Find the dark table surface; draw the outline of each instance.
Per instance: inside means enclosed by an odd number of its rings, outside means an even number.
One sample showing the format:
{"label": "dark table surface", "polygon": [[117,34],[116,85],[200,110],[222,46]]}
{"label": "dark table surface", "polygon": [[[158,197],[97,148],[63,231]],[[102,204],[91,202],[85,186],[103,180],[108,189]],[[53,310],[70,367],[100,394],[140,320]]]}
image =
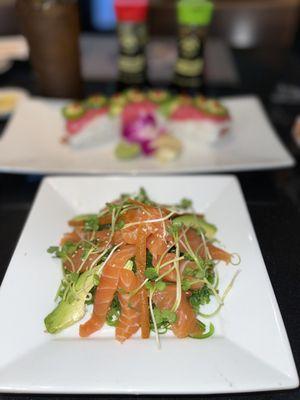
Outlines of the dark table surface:
{"label": "dark table surface", "polygon": [[[268,271],[279,305],[288,334],[298,370],[300,366],[300,321],[299,316],[300,292],[299,288],[300,276],[300,233],[300,166],[290,169],[278,169],[267,171],[245,172],[237,174],[243,190]],[[270,100],[278,82],[293,84],[300,84],[300,57],[295,52],[261,51],[236,51],[234,56],[242,82],[239,87],[209,87],[209,93],[217,96],[254,93],[261,98],[271,120],[282,140],[297,160],[300,161],[300,149],[293,143],[290,133],[295,116],[300,112],[300,105],[276,104]],[[0,283],[3,278],[22,228],[30,208],[41,178],[36,176],[5,174],[0,174]],[[16,62],[12,70],[0,76],[0,86],[22,86],[35,95],[36,91],[32,71],[27,63]],[[250,394],[199,396],[197,398],[244,400],[284,400],[300,400],[300,388],[293,390]],[[61,396],[53,396],[0,394],[0,399],[58,398]],[[103,89],[111,90],[111,85],[98,82],[87,82],[86,87],[86,94]],[[6,123],[0,122],[0,136]],[[63,396],[69,398],[76,398],[81,396]],[[87,400],[96,396],[85,396]],[[125,396],[113,396],[121,399]],[[153,396],[145,396],[148,400]],[[107,398],[112,396],[97,396]]]}

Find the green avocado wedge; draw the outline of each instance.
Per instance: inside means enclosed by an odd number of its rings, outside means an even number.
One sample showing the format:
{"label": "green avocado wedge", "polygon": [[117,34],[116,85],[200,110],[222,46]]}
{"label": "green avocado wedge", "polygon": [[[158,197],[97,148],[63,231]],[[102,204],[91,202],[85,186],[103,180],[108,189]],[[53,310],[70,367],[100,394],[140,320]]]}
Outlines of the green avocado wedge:
{"label": "green avocado wedge", "polygon": [[192,228],[196,230],[200,229],[203,230],[206,235],[209,239],[213,239],[214,238],[217,231],[217,229],[215,225],[208,223],[205,219],[194,214],[186,214],[177,217],[173,219],[173,224],[178,225],[183,225],[187,227],[188,228]]}
{"label": "green avocado wedge", "polygon": [[95,271],[89,270],[84,272],[79,276],[77,281],[72,288],[69,289],[64,299],[62,299],[55,309],[51,313],[47,315],[44,321],[47,332],[53,334],[57,333],[70,326],[82,319],[86,311],[86,299],[88,294],[96,284],[95,275]]}

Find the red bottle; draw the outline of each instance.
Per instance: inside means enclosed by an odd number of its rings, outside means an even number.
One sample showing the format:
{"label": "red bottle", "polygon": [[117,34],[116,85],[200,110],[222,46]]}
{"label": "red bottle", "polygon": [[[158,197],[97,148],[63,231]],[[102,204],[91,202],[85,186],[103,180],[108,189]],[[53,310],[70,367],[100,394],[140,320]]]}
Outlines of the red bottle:
{"label": "red bottle", "polygon": [[119,51],[118,68],[119,72],[118,79],[119,83],[124,87],[136,86],[140,87],[144,86],[146,82],[147,70],[146,54],[147,32],[146,23],[149,5],[149,0],[115,0],[115,10],[118,23],[117,28],[119,43]]}

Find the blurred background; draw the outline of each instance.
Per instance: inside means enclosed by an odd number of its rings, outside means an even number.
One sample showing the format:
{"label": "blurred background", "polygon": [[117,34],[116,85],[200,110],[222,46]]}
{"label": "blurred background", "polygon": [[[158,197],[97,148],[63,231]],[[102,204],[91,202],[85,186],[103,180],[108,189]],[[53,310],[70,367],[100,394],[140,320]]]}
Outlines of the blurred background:
{"label": "blurred background", "polygon": [[[282,80],[287,84],[293,79],[291,54],[298,56],[300,51],[299,0],[214,0],[215,10],[210,28],[205,58],[206,64],[207,79],[211,87],[242,87],[253,92],[257,87],[261,91],[273,89],[274,83]],[[118,49],[115,32],[116,20],[113,8],[113,0],[79,0],[81,29],[81,62],[84,81],[102,81],[113,80],[117,74],[116,62]],[[170,80],[176,56],[176,35],[177,29],[175,0],[152,0],[148,20],[148,29],[151,40],[147,48],[150,80],[153,84]],[[0,0],[0,72],[7,71],[13,66],[12,62],[26,62],[29,53],[26,45],[19,36],[21,32],[16,13],[14,0]],[[0,85],[5,80],[9,85],[9,75],[0,75]],[[289,77],[282,77],[289,63]],[[258,60],[260,64],[259,72],[254,69]],[[19,84],[22,85],[22,70],[20,70]],[[14,74],[14,85],[16,79]]]}
{"label": "blurred background", "polygon": [[[242,49],[266,46],[281,48],[288,48],[299,42],[299,0],[214,0],[216,9],[211,28],[211,35],[224,39],[231,47]],[[79,0],[82,31],[104,33],[114,32],[116,21],[113,8],[113,0]],[[149,30],[152,35],[173,36],[176,30],[175,0],[152,0],[151,5],[149,23]],[[14,0],[0,0],[0,35],[6,35],[19,34],[20,30],[16,16]]]}

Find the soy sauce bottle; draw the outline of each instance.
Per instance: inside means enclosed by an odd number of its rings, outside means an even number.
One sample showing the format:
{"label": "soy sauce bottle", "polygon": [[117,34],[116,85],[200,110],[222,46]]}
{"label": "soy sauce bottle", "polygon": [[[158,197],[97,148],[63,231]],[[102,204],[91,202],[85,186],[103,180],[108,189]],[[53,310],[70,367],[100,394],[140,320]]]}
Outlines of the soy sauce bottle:
{"label": "soy sauce bottle", "polygon": [[118,23],[117,26],[117,30],[119,45],[118,70],[118,89],[121,90],[131,87],[140,88],[144,87],[146,83],[147,71],[146,55],[147,29],[146,23],[149,5],[149,0],[115,0],[115,10]]}
{"label": "soy sauce bottle", "polygon": [[178,53],[173,82],[173,86],[177,92],[194,95],[200,92],[205,93],[204,70],[204,47],[209,25],[211,20],[213,9],[213,4],[208,0],[178,0],[177,5],[178,37]]}

